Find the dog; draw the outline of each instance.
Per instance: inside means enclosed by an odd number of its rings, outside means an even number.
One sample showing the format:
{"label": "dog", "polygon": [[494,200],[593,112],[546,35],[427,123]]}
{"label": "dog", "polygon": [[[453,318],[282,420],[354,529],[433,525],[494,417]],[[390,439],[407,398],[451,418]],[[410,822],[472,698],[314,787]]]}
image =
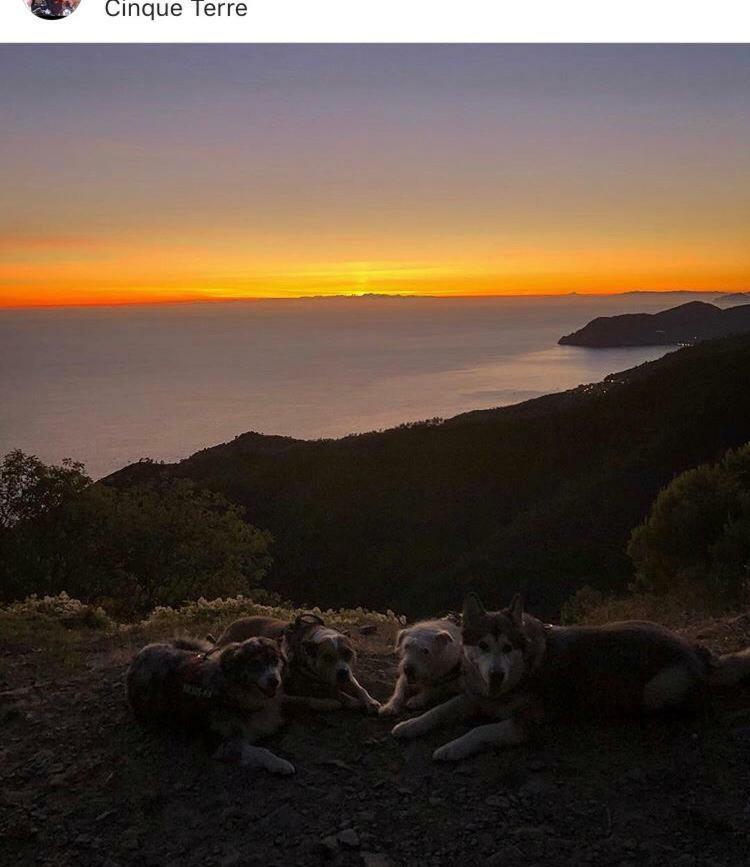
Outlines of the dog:
{"label": "dog", "polygon": [[286,775],[295,773],[294,765],[265,749],[254,745],[256,740],[274,733],[281,725],[281,689],[285,660],[277,644],[268,638],[254,638],[241,642],[229,643],[219,650],[200,640],[180,639],[147,645],[136,655],[129,668],[126,679],[127,698],[140,722],[156,721],[197,728],[219,736],[223,741],[216,755],[220,758],[233,758],[248,766],[262,768],[272,773]]}
{"label": "dog", "polygon": [[405,707],[411,710],[423,709],[460,692],[461,662],[461,628],[454,618],[421,621],[399,631],[396,638],[395,651],[399,658],[398,675],[392,696],[379,710],[380,715],[396,715]]}
{"label": "dog", "polygon": [[284,682],[285,703],[300,704],[314,710],[335,710],[343,707],[363,710],[367,713],[376,713],[381,706],[356,679],[353,668],[356,661],[356,654],[349,637],[328,626],[315,614],[305,613],[297,616],[293,622],[260,616],[242,618],[231,623],[215,643],[218,647],[254,636],[262,636],[278,642],[288,662]]}
{"label": "dog", "polygon": [[462,694],[412,719],[400,723],[391,731],[397,738],[416,738],[441,725],[481,717],[489,721],[434,751],[434,760],[457,761],[490,747],[521,744],[542,721],[576,712],[590,715],[660,712],[698,707],[711,687],[733,685],[750,675],[750,650],[718,657],[704,647],[684,639],[658,624],[641,621],[626,621],[598,627],[562,627],[546,625],[524,612],[523,598],[516,595],[508,608],[495,612],[487,612],[476,595],[467,596],[463,611]]}

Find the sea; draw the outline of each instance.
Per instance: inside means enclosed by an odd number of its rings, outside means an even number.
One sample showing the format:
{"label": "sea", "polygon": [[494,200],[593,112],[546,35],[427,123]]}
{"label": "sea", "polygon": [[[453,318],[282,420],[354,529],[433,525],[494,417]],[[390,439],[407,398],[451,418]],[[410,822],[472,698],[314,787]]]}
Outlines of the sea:
{"label": "sea", "polygon": [[143,457],[172,462],[248,431],[304,438],[338,437],[436,417],[447,418],[473,409],[503,406],[599,380],[606,375],[658,358],[672,348],[592,349],[557,345],[557,340],[595,317],[630,312],[653,312],[695,299],[714,301],[716,297],[689,293],[631,293],[605,296],[447,298],[378,296],[241,301],[143,306],[0,309],[0,455],[17,448],[53,463],[67,457],[81,461],[95,479]]}

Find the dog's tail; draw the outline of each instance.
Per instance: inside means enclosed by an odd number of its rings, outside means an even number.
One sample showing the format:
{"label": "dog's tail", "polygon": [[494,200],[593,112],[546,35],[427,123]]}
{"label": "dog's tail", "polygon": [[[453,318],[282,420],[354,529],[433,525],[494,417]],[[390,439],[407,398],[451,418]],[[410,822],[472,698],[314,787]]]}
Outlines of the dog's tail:
{"label": "dog's tail", "polygon": [[718,687],[735,685],[750,677],[750,647],[742,651],[721,655],[712,659],[708,676],[709,685]]}

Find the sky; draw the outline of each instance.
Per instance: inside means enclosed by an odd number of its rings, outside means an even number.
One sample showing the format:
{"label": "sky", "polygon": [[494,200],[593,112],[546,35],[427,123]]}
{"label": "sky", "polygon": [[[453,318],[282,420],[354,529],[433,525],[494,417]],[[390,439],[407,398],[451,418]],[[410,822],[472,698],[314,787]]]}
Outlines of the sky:
{"label": "sky", "polygon": [[5,45],[0,52],[0,306],[116,303],[370,293],[481,295],[688,289],[710,291],[750,291],[750,46],[543,46],[488,46]]}

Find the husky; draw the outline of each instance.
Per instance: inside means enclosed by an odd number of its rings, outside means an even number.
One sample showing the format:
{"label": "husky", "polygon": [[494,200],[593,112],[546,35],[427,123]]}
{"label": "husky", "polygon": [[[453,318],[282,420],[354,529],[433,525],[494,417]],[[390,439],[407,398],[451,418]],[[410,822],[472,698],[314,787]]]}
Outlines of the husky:
{"label": "husky", "polygon": [[463,612],[462,694],[412,719],[400,723],[391,730],[394,736],[405,739],[416,738],[444,724],[477,718],[490,720],[434,751],[433,758],[440,761],[458,761],[490,747],[521,744],[540,722],[575,712],[592,715],[646,713],[698,707],[711,687],[733,685],[750,675],[750,649],[718,657],[705,647],[684,639],[659,624],[642,621],[615,622],[599,627],[564,627],[547,625],[524,612],[523,600],[518,594],[506,609],[488,613],[477,596],[471,593],[465,600]]}
{"label": "husky", "polygon": [[288,662],[283,685],[286,704],[299,704],[315,710],[335,710],[343,707],[362,710],[370,714],[378,712],[380,705],[357,680],[354,673],[356,653],[349,637],[325,624],[323,619],[312,613],[302,613],[291,622],[273,618],[260,616],[242,618],[231,623],[215,643],[219,648],[230,642],[246,639],[252,636],[263,636],[278,642]]}
{"label": "husky", "polygon": [[253,638],[246,641],[226,644],[220,651],[205,642],[192,639],[180,639],[147,645],[136,655],[127,672],[126,683],[127,698],[140,722],[155,721],[204,730],[219,736],[223,742],[216,754],[217,758],[235,758],[245,765],[262,768],[276,774],[294,774],[293,764],[254,744],[256,740],[274,733],[281,725],[281,685],[285,661],[283,655],[275,642],[266,638]]}
{"label": "husky", "polygon": [[397,715],[405,707],[410,710],[423,709],[460,692],[461,662],[461,628],[455,619],[448,617],[440,619],[420,621],[398,632],[394,650],[399,657],[398,674],[393,694],[380,709],[380,715]]}

